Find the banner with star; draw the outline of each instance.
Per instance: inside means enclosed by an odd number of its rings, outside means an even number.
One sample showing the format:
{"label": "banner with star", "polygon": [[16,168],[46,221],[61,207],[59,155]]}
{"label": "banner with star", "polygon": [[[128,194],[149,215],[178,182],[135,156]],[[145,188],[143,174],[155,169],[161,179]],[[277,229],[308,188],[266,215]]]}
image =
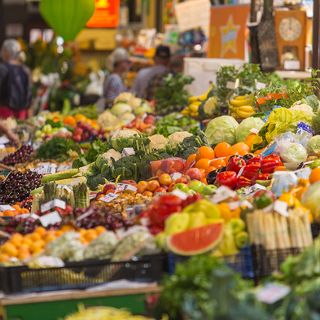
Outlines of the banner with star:
{"label": "banner with star", "polygon": [[210,31],[208,53],[209,58],[245,59],[245,51],[247,28],[247,23],[250,9],[249,5],[230,5],[226,6],[215,6],[211,8]]}

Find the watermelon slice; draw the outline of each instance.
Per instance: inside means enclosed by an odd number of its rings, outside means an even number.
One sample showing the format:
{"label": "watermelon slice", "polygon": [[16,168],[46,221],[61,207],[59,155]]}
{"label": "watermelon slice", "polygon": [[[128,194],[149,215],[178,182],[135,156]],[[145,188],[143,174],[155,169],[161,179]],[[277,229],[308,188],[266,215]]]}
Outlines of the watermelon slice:
{"label": "watermelon slice", "polygon": [[179,255],[188,256],[195,255],[207,252],[211,250],[219,244],[222,239],[223,235],[223,222],[219,222],[192,229],[175,234],[172,235],[167,238],[167,245],[169,250]]}

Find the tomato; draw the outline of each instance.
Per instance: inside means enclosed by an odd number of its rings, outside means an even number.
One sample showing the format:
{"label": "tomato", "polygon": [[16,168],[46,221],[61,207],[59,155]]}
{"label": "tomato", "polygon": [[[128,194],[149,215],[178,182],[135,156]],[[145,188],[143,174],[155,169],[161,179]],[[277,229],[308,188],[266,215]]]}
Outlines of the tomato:
{"label": "tomato", "polygon": [[203,146],[199,148],[197,152],[196,157],[197,160],[202,159],[214,159],[215,156],[214,151],[211,147],[205,146]]}
{"label": "tomato", "polygon": [[139,193],[144,193],[142,192],[146,191],[148,184],[148,182],[144,181],[140,181],[137,186],[137,189]]}
{"label": "tomato", "polygon": [[159,182],[155,180],[152,180],[148,182],[147,185],[147,190],[150,191],[154,192],[156,189],[160,187],[160,186]]}
{"label": "tomato", "polygon": [[160,184],[166,186],[170,185],[172,182],[171,176],[169,174],[165,173],[164,173],[160,175],[159,180]]}
{"label": "tomato", "polygon": [[221,142],[217,144],[214,149],[215,156],[219,158],[220,157],[224,157],[228,155],[229,155],[229,150],[231,147],[231,145],[225,142]]}

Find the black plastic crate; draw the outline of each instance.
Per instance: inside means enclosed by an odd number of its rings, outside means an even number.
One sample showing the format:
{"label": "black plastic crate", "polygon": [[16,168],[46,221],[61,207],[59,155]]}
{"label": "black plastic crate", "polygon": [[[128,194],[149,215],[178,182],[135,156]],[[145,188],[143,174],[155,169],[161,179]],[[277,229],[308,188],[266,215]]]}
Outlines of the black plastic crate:
{"label": "black plastic crate", "polygon": [[[254,279],[254,269],[252,255],[252,251],[250,246],[247,247],[242,248],[237,255],[221,257],[222,260],[225,261],[228,266],[235,271],[241,273],[242,277],[248,279]],[[176,264],[183,262],[191,257],[186,256],[182,256],[171,254],[169,254],[169,271],[171,274],[174,272]]]}
{"label": "black plastic crate", "polygon": [[63,267],[31,269],[26,266],[4,267],[0,267],[0,290],[7,294],[12,293],[18,293],[37,292],[61,290],[78,289],[83,289],[113,281],[123,279],[134,281],[147,282],[151,282],[160,281],[162,276],[168,269],[168,262],[166,254],[159,254],[155,255],[149,255],[135,258],[129,261],[113,262],[106,260],[100,260],[76,262],[67,264]]}
{"label": "black plastic crate", "polygon": [[253,264],[256,283],[261,279],[271,275],[273,273],[280,270],[281,264],[285,261],[287,257],[291,255],[296,255],[303,251],[299,248],[291,248],[281,249],[267,250],[262,246],[253,246],[252,249]]}

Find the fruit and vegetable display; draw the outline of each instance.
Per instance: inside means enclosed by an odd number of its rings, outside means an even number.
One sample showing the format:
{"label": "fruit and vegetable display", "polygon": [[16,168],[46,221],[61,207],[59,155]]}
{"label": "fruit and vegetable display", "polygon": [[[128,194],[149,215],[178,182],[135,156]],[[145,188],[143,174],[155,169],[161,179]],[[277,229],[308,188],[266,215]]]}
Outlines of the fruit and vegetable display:
{"label": "fruit and vegetable display", "polygon": [[[111,270],[107,281],[99,272],[87,271],[75,276],[81,283],[81,289],[108,281],[115,275],[125,278],[126,268],[151,257],[165,257],[165,263],[145,262],[135,269],[144,268],[135,280],[155,282],[165,274],[157,311],[171,319],[316,319],[318,315],[319,278],[320,188],[320,104],[314,93],[315,81],[282,80],[274,74],[264,74],[257,65],[246,64],[241,67],[221,67],[217,75],[217,83],[204,88],[202,96],[190,96],[185,87],[193,80],[181,75],[167,76],[156,93],[154,102],[146,101],[126,92],[117,97],[110,109],[100,112],[83,109],[43,112],[31,119],[33,131],[28,142],[20,146],[6,145],[7,154],[0,160],[0,218],[0,268],[24,268],[41,270],[49,266],[67,271],[69,265],[85,266],[96,263]],[[91,317],[91,312],[104,319],[131,318],[126,311],[88,308],[66,319],[79,319]],[[268,285],[263,284],[267,278],[271,286],[282,286],[290,290],[271,305],[267,305]],[[155,273],[146,271],[149,267],[158,269]],[[96,279],[91,283],[84,281],[91,277]]]}

